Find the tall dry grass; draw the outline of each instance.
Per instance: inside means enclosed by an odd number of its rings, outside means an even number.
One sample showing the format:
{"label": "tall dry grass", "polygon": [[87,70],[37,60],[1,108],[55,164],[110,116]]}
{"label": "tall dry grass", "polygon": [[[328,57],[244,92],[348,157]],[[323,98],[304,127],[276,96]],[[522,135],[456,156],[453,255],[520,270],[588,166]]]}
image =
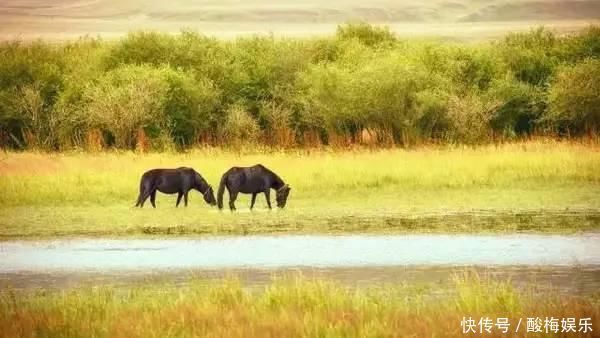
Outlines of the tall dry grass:
{"label": "tall dry grass", "polygon": [[[465,337],[460,324],[464,317],[477,319],[489,316],[494,322],[500,317],[509,318],[511,332],[515,331],[518,320],[533,317],[576,318],[578,326],[579,318],[590,318],[594,331],[600,324],[600,307],[597,298],[569,296],[537,289],[535,285],[517,290],[507,281],[499,281],[475,274],[467,273],[456,276],[454,285],[440,293],[433,293],[428,286],[408,285],[391,285],[361,289],[348,288],[327,280],[311,280],[298,276],[277,280],[262,290],[247,290],[234,279],[205,283],[193,280],[189,286],[176,288],[168,284],[144,285],[130,289],[117,289],[109,287],[75,289],[59,291],[16,292],[4,289],[0,295],[0,337],[27,337],[42,336],[65,337],[87,336],[104,337],[171,337],[175,336],[234,337]],[[527,333],[524,322],[518,331],[510,336],[569,337],[574,335],[562,333]],[[579,337],[594,337],[594,332],[578,333]],[[503,336],[495,327],[492,336]]]}

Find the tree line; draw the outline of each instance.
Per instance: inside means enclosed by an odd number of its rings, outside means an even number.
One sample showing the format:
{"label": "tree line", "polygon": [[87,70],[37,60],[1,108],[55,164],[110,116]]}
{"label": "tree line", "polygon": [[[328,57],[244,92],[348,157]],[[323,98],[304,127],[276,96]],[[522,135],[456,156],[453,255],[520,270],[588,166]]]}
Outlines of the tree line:
{"label": "tree line", "polygon": [[0,43],[0,145],[4,148],[54,150],[119,148],[182,149],[200,144],[227,146],[264,145],[282,147],[368,143],[376,145],[409,145],[422,142],[451,143],[482,143],[534,135],[565,137],[596,135],[600,122],[600,27],[592,26],[571,35],[558,35],[541,27],[525,33],[512,33],[499,40],[479,43],[459,43],[447,41],[400,39],[387,28],[363,24],[340,25],[335,35],[321,38],[278,38],[271,36],[252,36],[223,41],[187,30],[175,35],[153,32],[135,32],[115,41],[86,37],[70,42],[10,41]]}

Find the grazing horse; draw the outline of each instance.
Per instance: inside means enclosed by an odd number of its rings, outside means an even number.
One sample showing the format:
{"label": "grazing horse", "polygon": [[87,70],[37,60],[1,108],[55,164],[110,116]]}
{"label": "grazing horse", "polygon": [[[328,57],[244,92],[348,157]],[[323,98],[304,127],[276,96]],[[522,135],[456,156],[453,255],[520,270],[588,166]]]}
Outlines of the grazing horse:
{"label": "grazing horse", "polygon": [[252,194],[250,209],[254,207],[257,193],[264,193],[269,209],[271,209],[270,193],[270,189],[275,189],[277,205],[280,208],[284,208],[291,188],[277,175],[262,165],[259,164],[251,167],[233,167],[224,173],[220,182],[217,196],[219,209],[223,209],[223,194],[226,187],[229,194],[229,206],[232,211],[236,209],[234,203],[237,197],[238,193]]}
{"label": "grazing horse", "polygon": [[149,196],[152,207],[156,208],[155,201],[157,190],[166,194],[178,194],[176,207],[180,204],[181,198],[184,197],[184,204],[187,208],[188,200],[188,193],[190,189],[195,189],[202,193],[206,203],[214,206],[216,202],[212,186],[208,184],[202,176],[192,168],[182,167],[174,169],[153,169],[146,172],[142,175],[140,185],[140,191],[136,206],[143,207],[145,201]]}

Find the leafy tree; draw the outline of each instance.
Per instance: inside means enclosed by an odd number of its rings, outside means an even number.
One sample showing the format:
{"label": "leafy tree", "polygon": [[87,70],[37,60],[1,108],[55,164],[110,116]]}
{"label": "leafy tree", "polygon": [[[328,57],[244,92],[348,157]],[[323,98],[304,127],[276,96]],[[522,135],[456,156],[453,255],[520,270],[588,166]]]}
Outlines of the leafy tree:
{"label": "leafy tree", "polygon": [[597,132],[600,126],[600,59],[593,59],[589,58],[580,63],[570,66],[564,66],[560,68],[555,79],[552,84],[549,91],[549,108],[547,112],[546,118],[559,123],[559,126],[573,133],[580,133],[584,132],[593,133]]}

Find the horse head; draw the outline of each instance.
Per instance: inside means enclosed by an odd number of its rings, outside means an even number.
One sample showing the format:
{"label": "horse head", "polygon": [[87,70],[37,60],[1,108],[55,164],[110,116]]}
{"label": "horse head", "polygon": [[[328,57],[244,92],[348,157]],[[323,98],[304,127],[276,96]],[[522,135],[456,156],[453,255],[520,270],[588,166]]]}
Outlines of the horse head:
{"label": "horse head", "polygon": [[212,206],[215,206],[217,203],[212,186],[210,185],[209,184],[206,190],[203,194],[203,197],[206,203]]}
{"label": "horse head", "polygon": [[276,196],[277,206],[280,208],[284,208],[286,204],[291,188],[287,183],[280,188],[276,191]]}

